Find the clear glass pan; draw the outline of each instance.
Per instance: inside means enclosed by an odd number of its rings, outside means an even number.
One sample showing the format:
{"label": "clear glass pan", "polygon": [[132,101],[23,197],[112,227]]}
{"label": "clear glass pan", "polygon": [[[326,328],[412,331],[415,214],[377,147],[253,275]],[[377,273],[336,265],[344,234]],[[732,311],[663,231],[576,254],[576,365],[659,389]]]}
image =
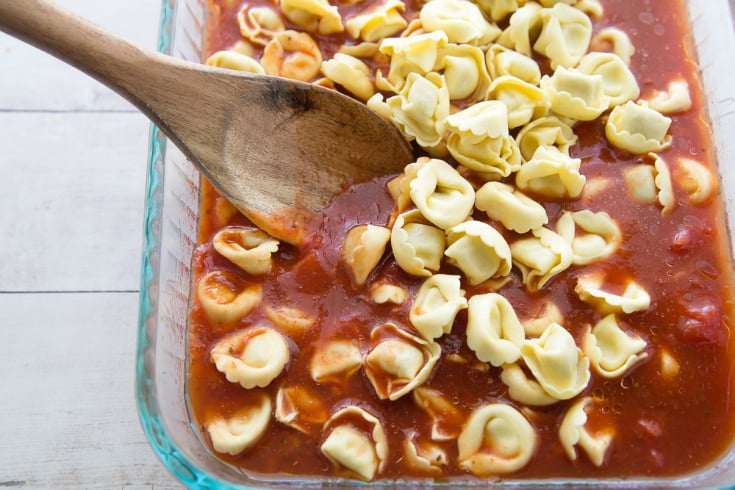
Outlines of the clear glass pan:
{"label": "clear glass pan", "polygon": [[[189,488],[232,489],[320,486],[325,482],[293,481],[289,483],[252,480],[213,457],[199,439],[189,416],[185,390],[186,378],[186,331],[190,284],[190,260],[196,241],[199,177],[197,172],[154,125],[151,130],[146,195],[143,252],[136,369],[136,394],[141,423],[153,449],[167,469]],[[729,216],[735,216],[735,165],[725,165],[735,160],[735,38],[728,0],[688,0],[689,8],[713,133],[713,140],[721,167],[722,189]],[[199,62],[205,24],[206,0],[163,0],[158,47],[159,51]],[[735,447],[720,462],[705,471],[682,479],[660,480],[506,481],[494,485],[517,487],[571,485],[607,488],[710,488],[735,486]],[[360,486],[355,482],[330,482],[334,488]],[[731,242],[735,242],[733,229],[730,225]]]}

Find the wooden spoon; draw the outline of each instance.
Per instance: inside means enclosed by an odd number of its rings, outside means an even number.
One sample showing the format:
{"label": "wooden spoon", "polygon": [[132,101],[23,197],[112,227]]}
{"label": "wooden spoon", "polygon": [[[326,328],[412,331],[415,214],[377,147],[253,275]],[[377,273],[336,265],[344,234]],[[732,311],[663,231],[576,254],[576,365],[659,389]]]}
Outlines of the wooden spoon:
{"label": "wooden spoon", "polygon": [[254,223],[272,235],[292,243],[299,242],[305,225],[341,191],[351,184],[398,172],[412,159],[411,149],[394,127],[363,104],[332,90],[286,79],[219,69],[185,61],[141,48],[43,0],[0,0],[0,29],[61,59],[100,81],[130,101],[166,134],[229,201]]}

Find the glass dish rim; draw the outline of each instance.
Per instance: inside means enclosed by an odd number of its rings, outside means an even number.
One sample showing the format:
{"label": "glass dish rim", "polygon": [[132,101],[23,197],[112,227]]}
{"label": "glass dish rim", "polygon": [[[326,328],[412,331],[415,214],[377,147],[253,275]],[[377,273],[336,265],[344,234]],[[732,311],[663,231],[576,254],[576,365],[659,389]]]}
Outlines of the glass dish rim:
{"label": "glass dish rim", "polygon": [[[191,488],[256,490],[260,487],[223,481],[202,470],[179,451],[167,433],[158,410],[153,379],[146,358],[151,343],[147,327],[158,302],[157,293],[150,293],[158,273],[156,263],[161,251],[160,217],[162,209],[163,161],[166,153],[167,137],[152,123],[150,127],[145,193],[143,242],[135,369],[135,393],[139,420],[150,446],[164,467],[183,484]],[[609,487],[628,488],[639,486],[691,487],[727,462],[727,453],[723,459],[701,472],[673,479],[599,480],[580,479],[512,480],[491,480],[484,482],[409,482],[393,481],[365,482],[344,480],[328,481],[290,480],[282,484],[314,487],[341,485],[356,487],[374,486],[381,487],[423,486],[435,488],[450,487],[459,484],[464,488],[492,485],[526,488],[535,487],[555,487],[567,485],[587,487]],[[156,49],[160,52],[170,54],[173,47],[173,32],[177,0],[162,0],[161,5],[158,37]],[[276,481],[263,481],[264,485],[281,483]],[[719,162],[724,160],[723,155],[717,155]],[[733,455],[735,448],[730,448],[729,456]],[[708,104],[708,110],[712,112],[712,104]],[[693,0],[684,0],[688,4]]]}

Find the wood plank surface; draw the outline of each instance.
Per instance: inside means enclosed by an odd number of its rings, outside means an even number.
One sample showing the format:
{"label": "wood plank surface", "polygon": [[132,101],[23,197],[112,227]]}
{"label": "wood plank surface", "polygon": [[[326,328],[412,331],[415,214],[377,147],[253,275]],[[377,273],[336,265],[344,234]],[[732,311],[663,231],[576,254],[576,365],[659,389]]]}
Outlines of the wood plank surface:
{"label": "wood plank surface", "polygon": [[5,336],[0,344],[0,371],[4,380],[0,388],[0,487],[40,489],[113,488],[179,488],[177,484],[155,457],[139,425],[134,396],[134,366],[138,293],[121,293],[0,294],[0,322]]}
{"label": "wood plank surface", "polygon": [[[0,322],[4,336],[0,351],[0,488],[61,489],[170,489],[182,487],[155,457],[140,426],[135,403],[134,378],[143,203],[149,124],[132,106],[98,82],[42,52],[0,33],[0,238]],[[161,0],[54,0],[61,5],[126,38],[152,49],[156,46]]]}
{"label": "wood plank surface", "polygon": [[35,291],[137,291],[139,287],[143,203],[149,127],[148,121],[139,113],[66,113],[0,112],[0,158],[4,175],[0,182],[0,227],[3,231],[3,252],[0,256],[0,292]]}

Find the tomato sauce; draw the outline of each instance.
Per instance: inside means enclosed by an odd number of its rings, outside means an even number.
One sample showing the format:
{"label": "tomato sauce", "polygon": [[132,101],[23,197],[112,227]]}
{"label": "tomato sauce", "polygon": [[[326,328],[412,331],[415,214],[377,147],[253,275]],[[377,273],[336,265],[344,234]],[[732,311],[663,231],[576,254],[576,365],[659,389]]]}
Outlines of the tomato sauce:
{"label": "tomato sauce", "polygon": [[[510,478],[620,478],[678,476],[708,467],[731,446],[735,430],[731,391],[734,354],[731,332],[734,293],[723,204],[717,198],[704,207],[694,207],[678,192],[676,208],[664,218],[659,207],[637,203],[627,197],[622,171],[642,158],[611,147],[604,138],[604,119],[574,126],[579,139],[571,155],[582,159],[581,173],[590,181],[607,179],[607,190],[579,200],[542,201],[553,225],[564,210],[606,211],[620,225],[624,239],[616,254],[601,263],[570,268],[556,276],[539,292],[529,293],[520,281],[520,273],[514,267],[511,280],[497,291],[511,302],[521,319],[535,316],[543,299],[552,299],[564,314],[564,325],[579,342],[586,328],[600,319],[573,292],[577,277],[586,271],[603,270],[608,283],[622,285],[632,278],[652,296],[650,309],[623,317],[623,326],[646,340],[648,357],[619,379],[607,380],[595,375],[584,392],[596,401],[589,415],[589,427],[615,427],[614,441],[603,465],[597,468],[582,456],[570,462],[558,441],[558,422],[573,400],[534,409],[533,423],[540,441],[532,461]],[[407,327],[410,301],[400,305],[373,303],[366,287],[355,287],[340,260],[340,246],[347,230],[360,223],[386,224],[395,206],[384,185],[391,176],[379,181],[356,185],[336,198],[301,248],[282,244],[270,273],[254,279],[214,251],[210,239],[224,225],[248,225],[247,220],[227,206],[206,181],[202,182],[199,245],[193,258],[193,283],[210,270],[228,270],[244,284],[263,283],[263,304],[237,324],[224,327],[209,323],[195,295],[191,305],[188,395],[194,419],[201,422],[217,414],[230,414],[254,395],[237,384],[228,382],[208,358],[211,347],[226,334],[264,321],[267,304],[295,306],[317,320],[318,327],[293,340],[292,356],[285,373],[263,390],[274,397],[279,386],[305,386],[329,409],[348,399],[378,410],[389,440],[389,460],[379,479],[428,478],[403,466],[401,442],[414,427],[428,427],[432,420],[407,396],[395,401],[380,400],[361,371],[340,385],[312,381],[308,363],[317,348],[332,339],[351,339],[365,344],[374,326],[391,320]],[[665,158],[692,157],[710,166],[715,165],[683,1],[604,0],[605,18],[594,21],[595,29],[613,26],[627,32],[637,49],[630,65],[645,98],[677,76],[687,79],[694,104],[689,111],[671,116],[673,143]],[[321,428],[315,425],[307,435],[274,421],[257,445],[236,456],[217,455],[258,478],[335,477],[334,467],[319,451]],[[447,356],[454,353],[475,359],[465,340],[466,311],[459,312],[451,333],[438,338],[443,355],[425,385],[443,392],[465,419],[474,408],[490,401],[509,401],[499,368],[452,362]],[[208,52],[227,48],[240,39],[236,17],[242,1],[214,1],[209,19]],[[413,297],[423,279],[406,274],[394,262],[388,251],[371,278],[385,277],[406,287]],[[440,480],[477,478],[457,467],[457,443],[444,444],[450,460]],[[326,60],[348,37],[316,36]],[[679,363],[679,374],[670,378],[661,375],[663,351],[670,353]],[[487,286],[462,283],[468,296],[490,291]],[[414,17],[420,5],[408,3],[406,18]],[[450,265],[443,265],[442,272],[457,273]],[[503,231],[510,242],[518,236]],[[354,7],[340,6],[343,13]]]}

